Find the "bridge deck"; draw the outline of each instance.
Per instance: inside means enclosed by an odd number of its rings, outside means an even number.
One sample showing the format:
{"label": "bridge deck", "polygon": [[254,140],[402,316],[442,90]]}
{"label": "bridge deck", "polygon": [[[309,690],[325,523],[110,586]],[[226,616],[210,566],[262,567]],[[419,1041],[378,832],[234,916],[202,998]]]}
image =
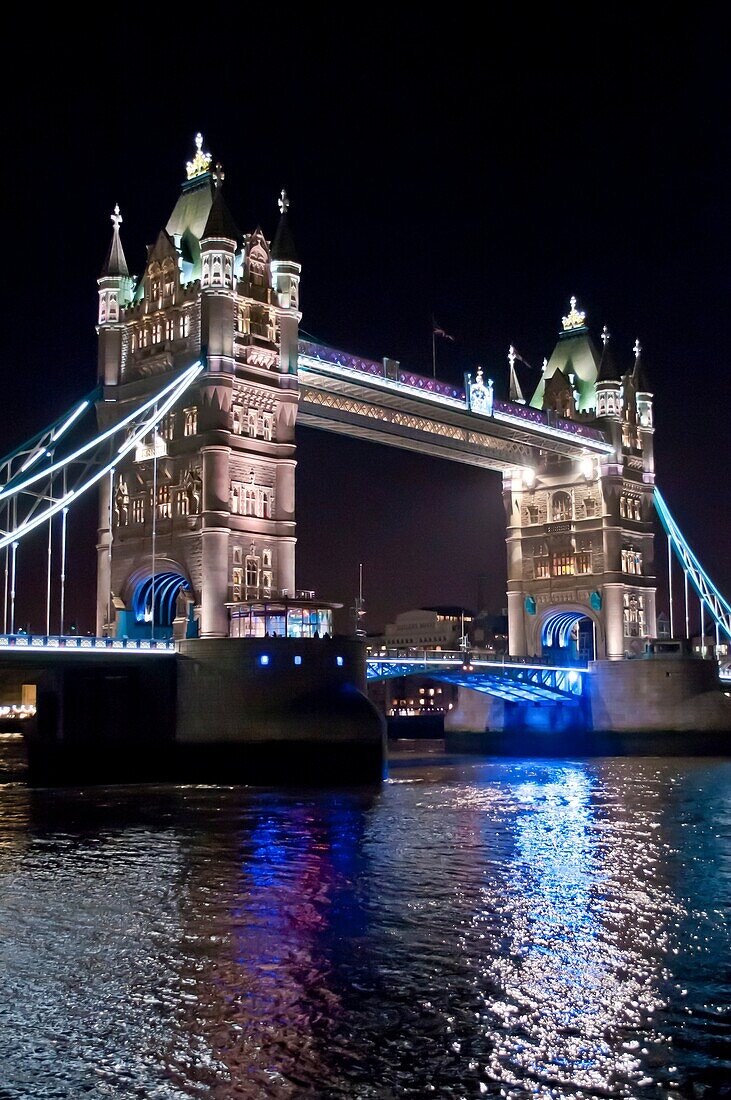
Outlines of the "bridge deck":
{"label": "bridge deck", "polygon": [[300,422],[314,427],[500,471],[534,462],[536,447],[574,458],[588,451],[611,454],[612,448],[602,433],[590,426],[567,420],[522,405],[495,401],[491,415],[470,410],[465,390],[353,356],[303,340],[299,346]]}

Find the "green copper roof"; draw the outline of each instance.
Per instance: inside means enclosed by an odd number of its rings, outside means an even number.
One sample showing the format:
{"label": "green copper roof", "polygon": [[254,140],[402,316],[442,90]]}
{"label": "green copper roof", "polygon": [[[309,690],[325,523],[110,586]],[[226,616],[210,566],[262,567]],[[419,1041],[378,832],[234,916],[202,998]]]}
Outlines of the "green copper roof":
{"label": "green copper roof", "polygon": [[181,237],[186,233],[200,240],[209,217],[214,197],[215,189],[212,175],[207,173],[186,184],[183,188],[165,228],[179,246]]}
{"label": "green copper roof", "polygon": [[574,374],[573,388],[579,393],[578,410],[582,412],[596,407],[595,385],[599,367],[599,355],[586,326],[582,326],[570,331],[561,333],[557,344],[543,371],[543,375],[530,402],[531,407],[542,409],[546,380],[559,370],[568,378]]}

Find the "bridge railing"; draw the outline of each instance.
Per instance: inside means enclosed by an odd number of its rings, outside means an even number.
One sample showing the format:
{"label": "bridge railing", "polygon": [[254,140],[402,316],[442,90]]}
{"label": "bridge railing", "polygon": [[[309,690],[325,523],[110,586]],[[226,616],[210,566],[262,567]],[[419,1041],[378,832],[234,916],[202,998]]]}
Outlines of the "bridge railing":
{"label": "bridge railing", "polygon": [[98,637],[73,635],[63,636],[4,634],[0,636],[0,652],[11,650],[34,651],[64,650],[118,652],[175,652],[175,642],[164,639],[135,639]]}
{"label": "bridge railing", "polygon": [[496,654],[474,648],[467,650],[432,650],[413,647],[386,647],[367,655],[367,660],[386,660],[437,661],[441,660],[450,661],[460,660],[464,663],[487,662],[491,664],[511,666],[517,665],[542,666],[551,667],[564,666],[568,668],[586,668],[588,664],[587,658],[562,658],[556,655],[524,656],[515,656],[507,654]]}

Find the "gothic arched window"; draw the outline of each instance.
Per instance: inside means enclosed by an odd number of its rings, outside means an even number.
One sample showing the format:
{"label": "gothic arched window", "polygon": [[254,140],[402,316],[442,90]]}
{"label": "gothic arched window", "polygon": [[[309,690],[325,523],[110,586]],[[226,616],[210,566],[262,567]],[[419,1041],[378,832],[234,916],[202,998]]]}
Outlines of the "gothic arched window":
{"label": "gothic arched window", "polygon": [[555,522],[562,522],[570,520],[572,516],[572,504],[570,495],[566,492],[561,491],[554,493],[552,499],[552,520]]}

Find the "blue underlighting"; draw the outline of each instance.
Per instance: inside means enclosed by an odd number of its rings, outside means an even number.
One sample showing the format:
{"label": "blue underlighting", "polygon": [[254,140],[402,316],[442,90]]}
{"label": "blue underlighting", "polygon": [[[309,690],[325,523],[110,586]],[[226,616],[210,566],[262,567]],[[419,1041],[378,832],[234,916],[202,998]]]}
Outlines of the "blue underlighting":
{"label": "blue underlighting", "polygon": [[557,645],[562,648],[567,648],[569,644],[573,627],[581,620],[587,617],[584,613],[574,611],[570,612],[558,612],[551,615],[547,618],[543,625],[541,638],[543,645],[550,647]]}
{"label": "blue underlighting", "polygon": [[270,656],[267,654],[261,654],[259,657],[259,664],[262,666],[268,666],[270,662]]}
{"label": "blue underlighting", "polygon": [[153,616],[153,598],[154,600],[154,625],[168,627],[172,625],[175,609],[175,603],[180,590],[189,591],[190,586],[185,578],[180,573],[168,571],[144,578],[136,586],[132,601],[132,606],[135,620],[139,623],[150,622]]}

